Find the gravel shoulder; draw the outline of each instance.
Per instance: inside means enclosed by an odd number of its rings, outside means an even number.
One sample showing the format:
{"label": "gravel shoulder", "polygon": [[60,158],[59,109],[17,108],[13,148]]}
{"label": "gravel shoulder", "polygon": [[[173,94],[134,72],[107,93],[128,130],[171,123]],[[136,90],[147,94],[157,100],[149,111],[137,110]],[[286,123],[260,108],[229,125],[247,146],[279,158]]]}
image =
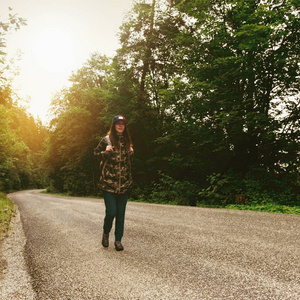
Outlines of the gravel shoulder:
{"label": "gravel shoulder", "polygon": [[15,207],[16,215],[12,217],[11,224],[12,228],[0,242],[0,299],[7,300],[25,299],[32,300],[36,298],[30,282],[30,276],[29,276],[24,257],[24,248],[26,241],[20,218],[20,213],[16,204]]}

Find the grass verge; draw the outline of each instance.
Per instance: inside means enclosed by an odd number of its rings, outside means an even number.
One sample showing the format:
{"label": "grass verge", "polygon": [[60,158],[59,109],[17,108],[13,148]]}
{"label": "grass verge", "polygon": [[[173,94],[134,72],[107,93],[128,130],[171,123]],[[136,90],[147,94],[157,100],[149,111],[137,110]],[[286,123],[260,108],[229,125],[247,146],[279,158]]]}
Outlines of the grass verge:
{"label": "grass verge", "polygon": [[249,205],[245,205],[229,204],[225,206],[215,205],[208,205],[198,204],[197,207],[213,208],[217,208],[235,210],[240,210],[255,211],[272,213],[293,214],[300,215],[300,206],[291,206],[281,205],[270,203],[268,204],[262,205],[264,204]]}
{"label": "grass verge", "polygon": [[228,205],[224,208],[229,209],[245,210],[256,211],[267,212],[274,213],[293,214],[300,214],[300,207],[298,206],[293,206],[280,205],[269,203],[270,204],[260,205]]}
{"label": "grass verge", "polygon": [[[230,204],[225,206],[219,205],[209,205],[198,203],[196,207],[215,208],[226,209],[237,210],[241,210],[256,211],[273,213],[292,214],[300,215],[300,206],[291,206],[281,205],[273,203],[250,205],[244,205]],[[164,203],[159,200],[155,201],[148,201],[141,198],[139,199],[134,199],[130,197],[129,201],[135,202],[150,203],[158,204],[173,205],[179,205],[175,202],[177,201]],[[41,193],[50,194],[64,196],[75,197],[68,193],[59,193],[51,192],[46,190]],[[81,197],[92,198],[96,198],[100,196],[92,195],[90,196],[82,196]],[[80,197],[80,196],[76,196],[76,197]]]}
{"label": "grass verge", "polygon": [[10,230],[10,221],[13,214],[14,203],[2,193],[0,193],[0,238],[9,228]]}

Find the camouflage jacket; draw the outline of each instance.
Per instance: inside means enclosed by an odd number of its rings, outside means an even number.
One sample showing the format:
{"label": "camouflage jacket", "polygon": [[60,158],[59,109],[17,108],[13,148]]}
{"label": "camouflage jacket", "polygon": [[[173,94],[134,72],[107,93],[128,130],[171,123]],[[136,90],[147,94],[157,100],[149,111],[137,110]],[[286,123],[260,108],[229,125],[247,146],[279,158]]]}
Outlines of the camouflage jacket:
{"label": "camouflage jacket", "polygon": [[128,191],[132,184],[131,167],[131,156],[125,147],[124,139],[120,135],[120,147],[115,149],[107,154],[105,152],[108,142],[106,137],[102,138],[102,139],[94,151],[94,154],[101,160],[100,165],[100,174],[99,185],[100,189],[109,192],[119,194],[123,194]]}

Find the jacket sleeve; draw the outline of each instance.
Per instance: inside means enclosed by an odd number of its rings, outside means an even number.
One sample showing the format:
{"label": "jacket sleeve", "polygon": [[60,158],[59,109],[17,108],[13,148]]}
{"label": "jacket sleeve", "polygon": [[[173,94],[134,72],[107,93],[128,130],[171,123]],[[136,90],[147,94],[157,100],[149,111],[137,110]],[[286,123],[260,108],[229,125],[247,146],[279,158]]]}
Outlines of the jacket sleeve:
{"label": "jacket sleeve", "polygon": [[94,150],[94,154],[97,158],[101,160],[102,159],[108,156],[107,155],[105,152],[107,144],[108,146],[106,139],[104,138],[102,138],[98,145]]}

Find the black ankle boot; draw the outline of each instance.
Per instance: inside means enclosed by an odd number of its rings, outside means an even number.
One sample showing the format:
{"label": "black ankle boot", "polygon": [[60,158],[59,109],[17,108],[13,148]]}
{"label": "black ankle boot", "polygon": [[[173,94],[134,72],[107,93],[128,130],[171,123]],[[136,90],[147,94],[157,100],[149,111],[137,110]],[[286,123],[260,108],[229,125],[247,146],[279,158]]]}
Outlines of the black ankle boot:
{"label": "black ankle boot", "polygon": [[102,246],[106,248],[109,247],[109,234],[107,234],[103,233],[102,242]]}
{"label": "black ankle boot", "polygon": [[115,244],[115,249],[118,251],[123,251],[124,249],[124,248],[120,241],[115,241],[114,246]]}

